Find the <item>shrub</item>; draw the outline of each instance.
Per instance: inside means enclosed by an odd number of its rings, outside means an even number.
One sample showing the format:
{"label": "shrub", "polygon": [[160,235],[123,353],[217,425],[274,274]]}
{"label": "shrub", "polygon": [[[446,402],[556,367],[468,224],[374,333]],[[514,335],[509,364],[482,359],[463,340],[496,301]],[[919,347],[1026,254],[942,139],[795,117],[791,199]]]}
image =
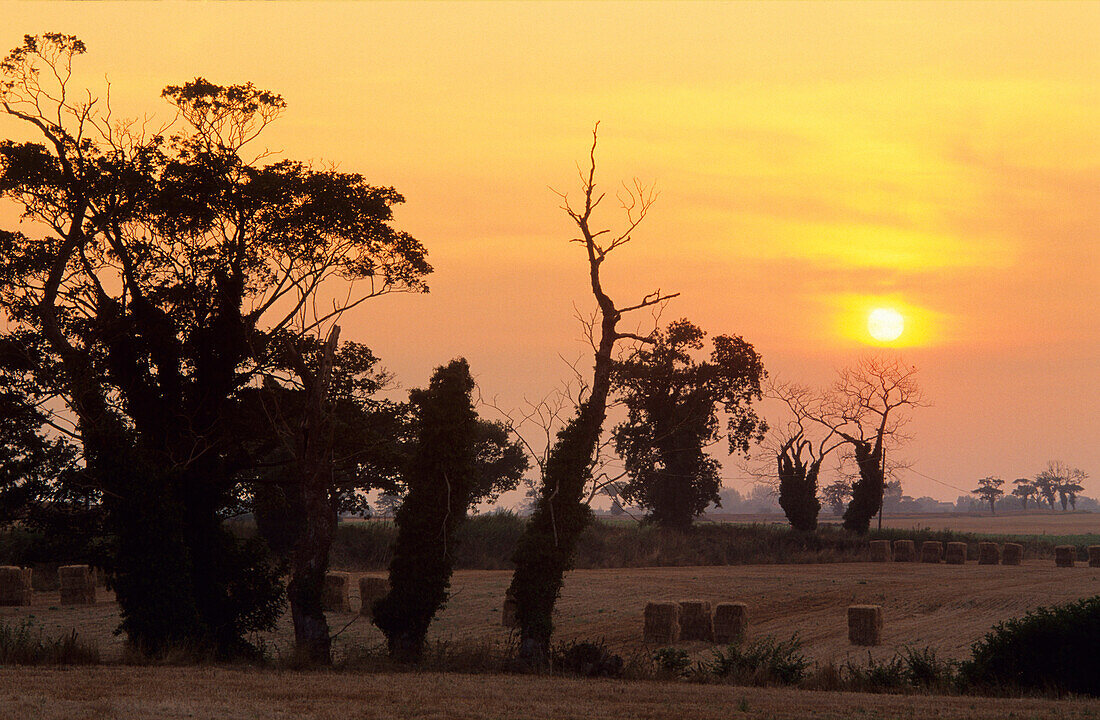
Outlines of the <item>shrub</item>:
{"label": "shrub", "polygon": [[960,668],[965,682],[989,688],[1022,688],[1100,696],[1100,655],[1096,652],[1100,644],[1100,595],[1068,604],[1035,610],[1020,618],[1012,619],[997,625],[984,638],[973,645],[973,657]]}
{"label": "shrub", "polygon": [[677,677],[682,677],[687,673],[691,663],[690,658],[686,650],[669,647],[667,648],[662,648],[654,652],[653,656],[653,660],[660,672],[673,675]]}
{"label": "shrub", "polygon": [[609,650],[601,638],[597,642],[576,641],[561,644],[554,651],[551,658],[552,666],[559,668],[564,672],[585,677],[618,677],[622,675],[624,667],[623,659]]}
{"label": "shrub", "polygon": [[26,620],[22,624],[15,626],[0,623],[0,665],[77,665],[98,664],[100,660],[98,648],[79,639],[75,631],[57,638],[46,637],[43,628],[36,628],[30,620]]}
{"label": "shrub", "polygon": [[942,689],[950,687],[956,679],[955,662],[939,658],[935,650],[929,646],[919,650],[908,646],[902,649],[900,656],[903,663],[908,683],[917,687]]}
{"label": "shrub", "polygon": [[848,662],[844,665],[841,671],[844,685],[850,689],[863,692],[877,692],[901,689],[908,684],[907,680],[905,663],[901,657],[896,655],[887,661],[878,662],[868,652],[868,663],[865,667]]}
{"label": "shrub", "polygon": [[795,634],[789,640],[779,641],[770,636],[759,639],[744,647],[736,643],[715,651],[712,659],[707,665],[707,669],[715,676],[758,685],[793,684],[800,682],[805,676],[810,663],[800,651],[804,643]]}

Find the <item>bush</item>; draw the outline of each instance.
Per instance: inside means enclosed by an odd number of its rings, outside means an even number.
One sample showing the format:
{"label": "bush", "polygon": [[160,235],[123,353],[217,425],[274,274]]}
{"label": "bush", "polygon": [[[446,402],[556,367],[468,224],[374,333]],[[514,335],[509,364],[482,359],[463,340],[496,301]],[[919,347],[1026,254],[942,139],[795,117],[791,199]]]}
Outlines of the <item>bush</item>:
{"label": "bush", "polygon": [[878,662],[868,653],[868,664],[864,666],[857,665],[850,662],[846,663],[840,673],[842,685],[847,689],[862,692],[872,692],[895,691],[908,686],[905,661],[897,654],[888,661]]}
{"label": "bush", "polygon": [[78,665],[99,664],[100,657],[98,648],[79,639],[75,631],[57,638],[47,638],[42,628],[36,628],[29,619],[17,626],[11,626],[0,622],[0,665]]}
{"label": "bush", "polygon": [[660,672],[678,677],[684,676],[687,672],[691,664],[690,658],[686,650],[670,647],[659,649],[653,653],[652,659]]}
{"label": "bush", "polygon": [[715,676],[756,685],[795,684],[803,680],[810,663],[800,651],[803,645],[802,641],[795,635],[788,640],[778,642],[772,635],[757,640],[743,648],[740,644],[732,644],[723,649],[716,650],[711,661],[704,666]]}
{"label": "bush", "polygon": [[1072,603],[1034,610],[1022,618],[1012,619],[998,625],[972,648],[973,658],[961,666],[962,678],[967,683],[989,688],[1033,689],[1058,693],[1072,693],[1100,696],[1100,606],[1100,595]]}
{"label": "bush", "polygon": [[622,675],[624,667],[623,659],[609,650],[602,639],[595,642],[577,641],[562,644],[553,651],[551,660],[552,666],[559,668],[564,672],[585,677],[618,677]]}
{"label": "bush", "polygon": [[901,652],[900,656],[905,668],[906,678],[909,684],[916,687],[944,689],[951,687],[956,679],[956,663],[938,657],[935,650],[929,647],[920,650],[906,646]]}

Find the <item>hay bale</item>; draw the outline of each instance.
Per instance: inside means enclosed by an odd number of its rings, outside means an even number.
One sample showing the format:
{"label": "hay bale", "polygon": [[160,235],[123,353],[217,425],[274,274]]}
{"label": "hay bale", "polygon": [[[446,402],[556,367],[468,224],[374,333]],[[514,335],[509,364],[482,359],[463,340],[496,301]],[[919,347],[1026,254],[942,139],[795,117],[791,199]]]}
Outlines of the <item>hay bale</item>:
{"label": "hay bale", "polygon": [[921,552],[920,561],[923,563],[940,563],[943,556],[943,544],[938,541],[924,541],[921,546]]}
{"label": "hay bale", "polygon": [[510,592],[506,592],[502,608],[501,624],[503,627],[514,628],[518,626],[518,620],[517,613],[518,605],[516,599]]}
{"label": "hay bale", "polygon": [[87,564],[62,566],[57,570],[60,584],[60,603],[64,605],[71,604],[96,604],[96,581],[95,572]]}
{"label": "hay bale", "polygon": [[651,602],[646,605],[644,612],[644,620],[643,639],[645,643],[652,643],[667,644],[677,642],[680,638],[680,605],[673,602]]}
{"label": "hay bale", "polygon": [[895,561],[900,562],[912,562],[916,561],[917,557],[915,542],[911,540],[895,540],[893,543],[893,556]]}
{"label": "hay bale", "polygon": [[874,540],[869,543],[870,549],[870,558],[872,562],[887,562],[893,560],[893,554],[890,540]]}
{"label": "hay bale", "polygon": [[692,600],[680,602],[680,620],[681,640],[687,641],[694,640],[709,642],[713,641],[713,627],[711,609],[711,604],[707,601]]}
{"label": "hay bale", "polygon": [[848,617],[849,639],[852,645],[872,646],[879,645],[881,641],[881,633],[883,625],[883,611],[880,605],[854,605],[848,607]]}
{"label": "hay bale", "polygon": [[32,592],[31,582],[32,578],[32,570],[28,568],[22,568],[15,566],[0,566],[0,606],[25,606],[31,604]]}
{"label": "hay bale", "polygon": [[997,543],[991,542],[979,542],[979,565],[995,565],[1000,563],[1001,557],[1001,548]]}
{"label": "hay bale", "polygon": [[1100,567],[1100,545],[1094,545],[1092,546],[1088,546],[1089,567]]}
{"label": "hay bale", "polygon": [[968,543],[962,542],[949,542],[946,545],[945,558],[946,564],[965,564],[967,556]]}
{"label": "hay bale", "polygon": [[345,572],[328,572],[325,577],[322,595],[322,602],[323,610],[327,612],[340,612],[347,613],[352,612],[350,601],[350,575]]}
{"label": "hay bale", "polygon": [[1075,546],[1071,545],[1061,545],[1055,547],[1055,559],[1057,567],[1073,567],[1075,563],[1077,555],[1077,550]]}
{"label": "hay bale", "polygon": [[1003,549],[1003,556],[1002,563],[1005,565],[1020,565],[1023,557],[1024,549],[1023,544],[1013,543],[1005,543]]}
{"label": "hay bale", "polygon": [[715,606],[713,622],[714,640],[719,643],[730,643],[738,640],[745,636],[748,626],[748,617],[747,604],[742,602],[732,602],[730,603],[720,603]]}
{"label": "hay bale", "polygon": [[369,618],[373,618],[373,603],[389,593],[389,585],[388,578],[375,576],[362,576],[359,580],[359,589],[361,602],[360,615]]}

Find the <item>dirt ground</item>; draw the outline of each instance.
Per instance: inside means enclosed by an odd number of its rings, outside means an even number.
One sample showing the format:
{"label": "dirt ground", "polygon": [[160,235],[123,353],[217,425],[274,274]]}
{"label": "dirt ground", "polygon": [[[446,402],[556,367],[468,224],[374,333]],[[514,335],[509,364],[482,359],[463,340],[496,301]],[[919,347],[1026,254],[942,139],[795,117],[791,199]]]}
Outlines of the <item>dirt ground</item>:
{"label": "dirt ground", "polygon": [[[712,601],[745,601],[750,607],[750,638],[771,635],[784,639],[796,631],[805,642],[805,654],[820,661],[866,661],[869,649],[848,645],[845,610],[849,604],[880,604],[885,608],[884,644],[869,651],[877,659],[891,657],[897,648],[931,646],[946,657],[966,658],[970,645],[999,621],[1024,614],[1028,609],[1100,594],[1100,567],[1056,568],[1050,560],[1029,560],[1020,566],[995,566],[898,563],[840,563],[836,564],[580,570],[568,574],[557,610],[557,639],[603,639],[620,653],[648,652],[641,641],[642,615],[646,602],[697,598]],[[430,637],[439,640],[487,640],[506,643],[509,631],[500,626],[501,602],[510,579],[509,571],[460,571],[455,574],[451,600],[434,625]],[[0,619],[10,622],[30,619],[53,634],[74,630],[98,644],[106,661],[119,658],[123,641],[111,633],[118,625],[118,607],[102,589],[96,606],[59,606],[57,593],[36,593],[32,607],[0,607]],[[338,656],[350,647],[382,643],[381,632],[356,614],[332,613],[329,617]],[[262,638],[276,654],[289,653],[293,641],[289,617],[285,614],[276,631]],[[691,642],[682,646],[702,654],[710,646]],[[358,609],[358,597],[353,595],[351,607]]]}
{"label": "dirt ground", "polygon": [[778,719],[1001,720],[1006,718],[1068,720],[1100,717],[1095,700],[999,699],[921,695],[881,695],[651,682],[642,683],[525,676],[464,675],[430,673],[384,674],[292,673],[218,668],[112,667],[65,669],[0,668],[0,720],[270,720],[364,720],[368,719],[435,720],[636,720],[676,718],[680,720]]}

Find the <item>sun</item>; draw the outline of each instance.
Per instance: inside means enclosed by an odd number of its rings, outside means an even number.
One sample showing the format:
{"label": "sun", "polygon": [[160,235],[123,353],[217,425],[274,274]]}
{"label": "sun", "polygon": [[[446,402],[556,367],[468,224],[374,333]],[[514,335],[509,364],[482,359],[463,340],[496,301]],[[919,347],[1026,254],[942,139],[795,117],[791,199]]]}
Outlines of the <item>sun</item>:
{"label": "sun", "polygon": [[870,313],[867,320],[868,333],[875,339],[881,342],[889,342],[897,339],[903,333],[905,325],[904,317],[897,311],[891,308],[877,308]]}

